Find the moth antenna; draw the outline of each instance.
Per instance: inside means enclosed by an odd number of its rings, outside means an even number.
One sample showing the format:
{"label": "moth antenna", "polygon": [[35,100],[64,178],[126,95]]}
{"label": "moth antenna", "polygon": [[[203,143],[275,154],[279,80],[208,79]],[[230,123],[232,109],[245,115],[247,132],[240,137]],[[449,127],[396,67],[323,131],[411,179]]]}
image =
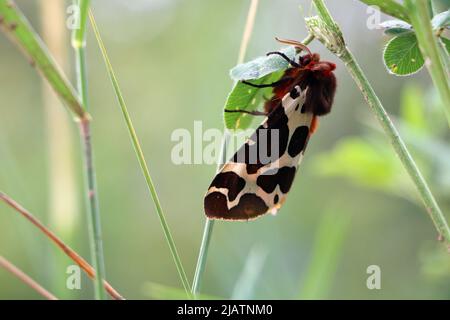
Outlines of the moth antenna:
{"label": "moth antenna", "polygon": [[312,54],[308,47],[302,43],[298,41],[294,40],[278,38],[279,37],[275,37],[276,40],[281,43],[286,44],[293,45],[298,49],[307,51],[311,56]]}

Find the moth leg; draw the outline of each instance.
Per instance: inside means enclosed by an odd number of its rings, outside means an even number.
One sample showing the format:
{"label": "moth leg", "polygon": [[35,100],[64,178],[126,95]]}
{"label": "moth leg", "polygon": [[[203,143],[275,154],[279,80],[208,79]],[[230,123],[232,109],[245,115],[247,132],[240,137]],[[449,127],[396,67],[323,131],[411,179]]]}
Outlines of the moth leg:
{"label": "moth leg", "polygon": [[241,81],[242,83],[253,87],[260,88],[274,87],[279,85],[287,81],[289,81],[293,79],[292,77],[287,77],[285,78],[284,78],[269,84],[254,84],[245,80]]}
{"label": "moth leg", "polygon": [[316,132],[318,128],[319,124],[319,121],[318,116],[314,115],[311,122],[310,131],[309,129],[310,134],[312,134]]}
{"label": "moth leg", "polygon": [[224,112],[233,113],[237,112],[249,114],[255,116],[267,116],[268,114],[268,113],[256,110],[252,111],[237,109],[234,110],[224,109]]}
{"label": "moth leg", "polygon": [[292,60],[283,53],[281,52],[277,52],[277,51],[275,52],[270,52],[266,54],[267,56],[272,55],[278,55],[280,56],[288,62],[294,67],[300,68],[302,66],[296,62],[293,60]]}

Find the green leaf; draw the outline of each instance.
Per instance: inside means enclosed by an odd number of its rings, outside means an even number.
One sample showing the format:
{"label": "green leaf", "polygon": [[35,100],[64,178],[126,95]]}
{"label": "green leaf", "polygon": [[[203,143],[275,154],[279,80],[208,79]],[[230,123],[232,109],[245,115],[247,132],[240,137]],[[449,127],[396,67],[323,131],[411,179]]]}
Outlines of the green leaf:
{"label": "green leaf", "polygon": [[[284,59],[278,55],[271,55],[259,57],[251,61],[235,66],[230,72],[230,76],[233,80],[237,81],[257,79],[261,78],[276,71],[283,70],[289,67],[289,63]],[[296,54],[296,50],[294,46],[288,46],[278,51],[283,53],[291,59],[294,59]]]}
{"label": "green leaf", "polygon": [[390,40],[387,44],[384,51],[384,62],[389,72],[393,74],[401,76],[408,75],[418,72],[424,66],[424,60],[420,51],[415,33],[407,33],[396,37]]}
{"label": "green leaf", "polygon": [[447,10],[447,11],[436,14],[432,19],[431,23],[434,30],[447,27],[450,25],[450,10]]}
{"label": "green leaf", "polygon": [[[257,58],[253,60],[236,66],[230,72],[230,76],[236,82],[226,101],[225,106],[225,110],[235,110],[256,111],[261,104],[264,94],[270,95],[272,88],[256,88],[245,84],[240,81],[245,80],[252,80],[251,82],[255,84],[265,84],[274,82],[281,78],[283,71],[289,67],[289,63],[284,59],[278,55],[270,55]],[[247,129],[251,124],[254,116],[244,113],[234,112],[236,113],[224,112],[224,119],[225,127],[230,130]],[[279,50],[291,59],[295,59],[296,54],[296,50],[294,46],[289,46]]]}
{"label": "green leaf", "polygon": [[[262,89],[253,87],[245,84],[241,82],[237,82],[230,93],[224,107],[227,110],[238,110],[255,111],[262,103],[264,94],[269,94],[273,88],[266,88]],[[251,124],[255,116],[244,113],[236,112],[232,113],[228,112],[224,112],[224,119],[225,127],[230,130],[247,129]],[[262,84],[271,83],[278,80],[282,75],[284,71],[279,71],[265,76],[259,79],[252,80],[252,83],[257,84]]]}
{"label": "green leaf", "polygon": [[382,12],[386,14],[397,18],[404,21],[409,22],[409,18],[408,13],[405,7],[401,4],[393,0],[359,0],[362,2],[370,6],[378,6]]}
{"label": "green leaf", "polygon": [[403,21],[399,20],[388,20],[381,23],[380,22],[380,26],[384,29],[384,33],[388,35],[399,35],[404,33],[408,33],[412,32],[412,26],[409,24]]}

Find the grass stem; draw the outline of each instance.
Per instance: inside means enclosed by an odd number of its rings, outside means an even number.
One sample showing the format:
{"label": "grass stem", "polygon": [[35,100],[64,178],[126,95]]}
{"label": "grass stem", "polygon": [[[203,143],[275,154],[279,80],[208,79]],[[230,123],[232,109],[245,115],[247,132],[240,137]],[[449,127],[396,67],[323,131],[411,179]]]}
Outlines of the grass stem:
{"label": "grass stem", "polygon": [[[197,296],[199,293],[204,272],[206,264],[207,257],[213,230],[215,220],[210,219],[206,218],[203,235],[198,258],[195,272],[192,287],[192,292],[194,296]],[[218,171],[226,161],[227,151],[230,135],[229,131],[225,131],[221,146],[221,153],[219,157],[216,171]]]}
{"label": "grass stem", "polygon": [[[96,271],[96,275],[94,286],[95,298],[101,300],[107,299],[105,293],[103,286],[103,280],[105,277],[105,270],[101,229],[101,222],[99,205],[98,200],[98,194],[93,156],[90,122],[90,118],[85,118],[80,120],[80,132],[83,149],[85,180],[87,194],[88,227],[89,239],[92,263]],[[85,111],[89,109],[87,86],[86,57],[85,49],[86,45],[86,20],[89,7],[89,0],[75,0],[74,3],[79,6],[80,16],[79,27],[74,29],[72,37],[72,45],[75,50],[77,87]]]}
{"label": "grass stem", "polygon": [[105,270],[103,252],[103,247],[101,229],[100,214],[98,200],[98,196],[93,158],[92,142],[91,137],[90,120],[85,119],[80,122],[80,131],[84,157],[85,188],[88,214],[88,228],[90,248],[92,263],[96,272],[96,276],[94,285],[95,295],[96,299],[104,300],[106,298],[101,281],[105,278]]}
{"label": "grass stem", "polygon": [[215,221],[211,219],[206,218],[202,239],[195,272],[193,280],[192,289],[192,294],[197,297],[199,293],[204,272],[205,269],[209,246]]}

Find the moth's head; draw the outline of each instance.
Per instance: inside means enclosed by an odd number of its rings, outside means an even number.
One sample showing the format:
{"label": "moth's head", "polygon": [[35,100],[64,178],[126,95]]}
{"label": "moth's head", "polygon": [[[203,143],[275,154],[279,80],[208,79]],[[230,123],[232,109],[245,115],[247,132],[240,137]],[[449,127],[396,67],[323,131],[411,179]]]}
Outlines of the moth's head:
{"label": "moth's head", "polygon": [[304,72],[303,85],[308,88],[307,94],[305,102],[306,110],[310,110],[314,115],[321,116],[328,114],[331,110],[336,89],[336,78],[333,72],[337,67],[334,63],[326,61],[321,61],[317,54],[317,57],[312,56],[310,61],[307,65],[303,67]]}
{"label": "moth's head", "polygon": [[299,63],[304,69],[312,71],[315,75],[319,76],[329,76],[336,68],[336,64],[333,63],[328,61],[321,61],[320,59],[320,55],[316,53],[311,53],[313,54],[308,53],[308,54],[299,57]]}
{"label": "moth's head", "polygon": [[285,44],[294,45],[298,51],[302,51],[302,50],[306,52],[306,54],[302,56],[299,56],[299,64],[303,69],[312,71],[316,76],[329,76],[336,69],[336,65],[334,63],[326,61],[321,61],[319,53],[312,53],[307,46],[298,41],[292,40],[282,39],[276,38],[277,41]]}
{"label": "moth's head", "polygon": [[336,68],[335,64],[331,62],[321,60],[319,54],[311,52],[307,46],[298,41],[281,39],[276,38],[276,40],[282,43],[292,45],[297,49],[297,52],[304,51],[304,55],[299,56],[299,66],[292,67],[292,69],[298,76],[296,78],[301,88],[308,88],[304,104],[306,112],[310,112],[317,116],[322,116],[330,112],[333,102],[336,89],[336,79],[333,72]]}

